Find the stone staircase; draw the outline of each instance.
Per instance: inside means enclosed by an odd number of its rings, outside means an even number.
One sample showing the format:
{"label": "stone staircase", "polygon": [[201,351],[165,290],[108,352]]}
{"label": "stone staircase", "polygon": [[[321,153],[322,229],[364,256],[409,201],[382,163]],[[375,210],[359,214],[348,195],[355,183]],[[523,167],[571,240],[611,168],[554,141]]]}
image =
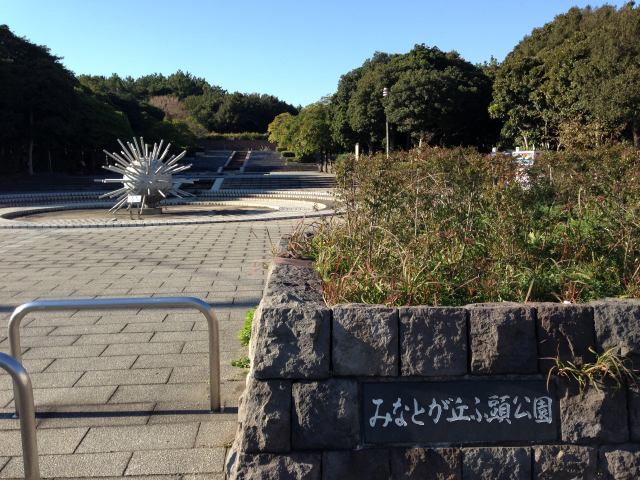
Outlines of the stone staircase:
{"label": "stone staircase", "polygon": [[223,168],[223,172],[232,172],[239,171],[243,166],[247,156],[248,151],[237,151],[233,153],[233,154],[229,163]]}

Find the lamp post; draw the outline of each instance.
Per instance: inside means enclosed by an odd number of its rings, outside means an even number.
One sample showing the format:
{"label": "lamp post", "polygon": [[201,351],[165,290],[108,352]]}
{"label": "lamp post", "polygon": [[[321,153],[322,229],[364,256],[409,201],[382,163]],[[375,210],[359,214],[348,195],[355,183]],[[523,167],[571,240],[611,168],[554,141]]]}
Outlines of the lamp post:
{"label": "lamp post", "polygon": [[[386,139],[386,157],[388,160],[389,156],[389,127],[388,116],[386,113],[386,109],[385,111],[385,117]],[[383,98],[386,98],[389,94],[389,89],[386,87],[384,87],[382,92]]]}

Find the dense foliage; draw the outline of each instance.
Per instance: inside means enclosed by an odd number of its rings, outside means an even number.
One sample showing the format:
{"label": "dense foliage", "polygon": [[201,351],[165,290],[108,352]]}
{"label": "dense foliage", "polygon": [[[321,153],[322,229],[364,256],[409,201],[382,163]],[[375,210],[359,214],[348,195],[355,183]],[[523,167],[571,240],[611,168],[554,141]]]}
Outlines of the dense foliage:
{"label": "dense foliage", "polygon": [[[332,102],[334,113],[331,124],[334,141],[349,150],[356,141],[371,151],[383,144],[385,132],[385,115],[389,119],[396,145],[402,147],[418,144],[423,141],[438,145],[471,145],[491,147],[496,130],[486,111],[491,100],[491,81],[483,69],[464,60],[455,52],[443,52],[436,48],[417,45],[406,54],[393,54],[377,53],[360,67],[342,76]],[[389,95],[383,99],[382,92],[386,86],[389,90]]]}
{"label": "dense foliage", "polygon": [[148,103],[161,109],[169,119],[183,121],[197,136],[205,136],[208,132],[225,133],[256,132],[266,132],[268,124],[277,115],[283,112],[296,113],[297,109],[271,95],[235,93],[228,93],[220,87],[210,85],[205,79],[180,71],[166,77],[161,74],[146,75],[135,79],[128,77],[123,79],[114,74],[110,77],[81,75],[78,80],[96,93],[103,94],[124,96]]}
{"label": "dense foliage", "polygon": [[318,155],[318,160],[326,160],[331,153],[335,151],[335,144],[332,140],[330,131],[331,107],[327,101],[322,101],[310,105],[302,109],[298,115],[287,113],[280,114],[268,125],[269,141],[277,145],[279,149],[291,152],[299,159],[311,159]]}
{"label": "dense foliage", "polygon": [[[352,151],[356,142],[368,152],[383,150],[385,140],[385,119],[390,121],[392,147],[405,148],[425,142],[431,145],[448,146],[473,145],[487,152],[501,138],[501,146],[546,149],[590,148],[626,140],[640,147],[640,8],[631,3],[621,7],[573,8],[523,39],[500,65],[495,60],[483,65],[472,65],[455,53],[417,45],[407,54],[376,53],[361,66],[342,76],[335,94],[322,103],[326,111],[322,126],[313,131],[330,130],[332,138],[308,142],[318,153],[322,150]],[[269,127],[273,140],[288,150],[302,152],[302,147],[295,148],[298,125],[306,122],[282,115]],[[381,92],[385,86],[390,90],[385,99]]]}
{"label": "dense foliage", "polygon": [[[488,150],[497,138],[498,125],[489,118],[488,107],[491,100],[491,78],[486,69],[470,64],[454,52],[447,52],[417,44],[409,53],[391,55],[378,52],[361,66],[342,76],[335,94],[305,108],[297,115],[286,113],[277,116],[269,126],[269,139],[283,149],[294,152],[300,158],[317,157],[324,160],[332,153],[338,151],[351,151],[357,141],[363,150],[374,151],[384,147],[385,137],[385,124],[387,117],[391,127],[390,142],[401,148],[427,143],[439,145],[474,145]],[[389,95],[384,99],[382,93],[385,87],[389,89]]]}
{"label": "dense foliage", "polygon": [[523,39],[506,58],[497,70],[490,110],[492,115],[503,122],[502,137],[506,145],[536,146],[545,148],[590,147],[621,139],[632,140],[636,147],[640,146],[640,8],[630,3],[619,9],[608,5],[598,8],[573,8]]}
{"label": "dense foliage", "polygon": [[220,132],[266,132],[268,123],[280,112],[297,113],[295,108],[269,95],[229,93],[205,80],[180,71],[168,76],[153,74],[134,79],[130,77],[122,78],[115,74],[109,77],[84,75],[74,76],[46,47],[36,45],[13,34],[5,24],[0,29],[0,171],[13,172],[38,170],[84,172],[93,170],[104,162],[103,148],[115,148],[116,139],[140,135],[152,143],[163,138],[176,146],[186,148],[195,147],[196,137],[203,137],[213,130]]}
{"label": "dense foliage", "polygon": [[338,177],[343,217],[319,224],[311,243],[303,248],[316,259],[316,264],[325,282],[325,293],[329,302],[454,305],[476,302],[509,300],[514,301],[557,300],[582,301],[611,296],[640,296],[640,152],[622,148],[592,151],[542,154],[527,171],[509,155],[483,155],[469,149],[425,148],[394,154],[389,162],[383,155],[363,157],[358,161],[350,157],[340,163]]}

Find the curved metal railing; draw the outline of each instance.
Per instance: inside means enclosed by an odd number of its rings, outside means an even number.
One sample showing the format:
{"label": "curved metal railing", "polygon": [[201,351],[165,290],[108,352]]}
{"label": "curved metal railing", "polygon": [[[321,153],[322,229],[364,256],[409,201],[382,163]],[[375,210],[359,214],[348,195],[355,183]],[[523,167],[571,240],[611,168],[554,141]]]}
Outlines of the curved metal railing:
{"label": "curved metal railing", "polygon": [[221,405],[220,394],[219,332],[218,322],[212,307],[202,300],[194,297],[142,297],[138,298],[77,299],[57,300],[38,300],[21,305],[14,310],[9,321],[8,334],[12,356],[21,363],[22,355],[20,337],[20,325],[23,318],[29,313],[37,311],[90,310],[119,310],[135,308],[191,308],[200,311],[206,318],[208,325],[209,355],[210,385],[210,405],[212,411],[219,410]]}
{"label": "curved metal railing", "polygon": [[39,480],[40,477],[37,444],[35,415],[32,384],[28,373],[21,363],[11,356],[7,354],[0,352],[0,367],[9,373],[13,380],[14,386],[14,397],[15,403],[21,413],[19,418],[20,424],[25,480]]}

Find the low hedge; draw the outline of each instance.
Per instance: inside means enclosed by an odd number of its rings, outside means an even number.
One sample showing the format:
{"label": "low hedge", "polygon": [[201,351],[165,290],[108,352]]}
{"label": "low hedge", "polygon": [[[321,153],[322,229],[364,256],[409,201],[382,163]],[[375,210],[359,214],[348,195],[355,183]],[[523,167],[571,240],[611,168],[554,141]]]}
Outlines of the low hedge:
{"label": "low hedge", "polygon": [[205,138],[212,140],[268,140],[268,134],[259,132],[250,132],[228,133],[223,133],[209,132]]}

